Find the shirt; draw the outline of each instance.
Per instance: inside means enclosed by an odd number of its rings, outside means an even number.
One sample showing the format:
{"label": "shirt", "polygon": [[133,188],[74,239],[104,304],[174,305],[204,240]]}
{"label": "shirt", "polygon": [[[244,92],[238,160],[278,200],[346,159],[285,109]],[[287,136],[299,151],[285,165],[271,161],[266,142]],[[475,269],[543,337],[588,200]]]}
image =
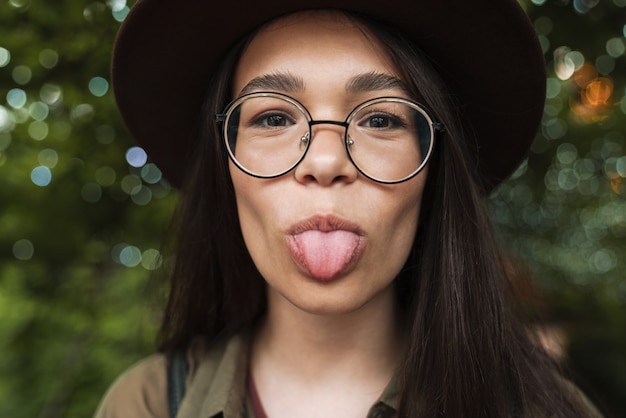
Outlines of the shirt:
{"label": "shirt", "polygon": [[[246,376],[251,341],[249,332],[243,332],[209,345],[202,339],[195,339],[187,350],[189,370],[186,382],[186,391],[176,418],[255,418],[246,388]],[[169,418],[169,411],[167,393],[167,361],[164,354],[155,354],[140,362],[121,375],[113,384],[104,397],[96,413],[94,418]],[[366,418],[395,418],[399,397],[396,376],[389,383],[377,401],[371,407]]]}
{"label": "shirt", "polygon": [[[208,345],[202,338],[194,339],[187,351],[188,372],[185,395],[176,418],[255,418],[247,391],[246,383],[250,345],[250,333],[246,331]],[[169,418],[169,407],[167,393],[167,361],[164,354],[154,354],[123,373],[112,385],[102,400],[94,418]],[[396,373],[379,398],[370,409],[366,418],[395,418],[399,401],[398,378]],[[581,398],[591,416],[601,418],[603,416],[581,391],[569,381],[565,381],[567,387]]]}

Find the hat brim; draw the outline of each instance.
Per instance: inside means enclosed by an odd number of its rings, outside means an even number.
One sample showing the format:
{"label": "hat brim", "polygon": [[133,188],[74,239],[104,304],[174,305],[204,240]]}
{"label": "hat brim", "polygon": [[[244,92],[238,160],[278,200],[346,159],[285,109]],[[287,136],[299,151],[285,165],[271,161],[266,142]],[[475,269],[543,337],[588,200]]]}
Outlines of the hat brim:
{"label": "hat brim", "polygon": [[524,159],[535,136],[542,115],[545,96],[545,65],[541,48],[529,19],[515,0],[323,0],[287,0],[235,1],[189,0],[173,2],[166,0],[139,0],[127,16],[117,36],[112,63],[112,78],[115,96],[121,115],[131,134],[174,186],[180,186],[183,182],[192,130],[197,119],[210,75],[229,49],[244,35],[260,25],[279,16],[304,9],[339,9],[371,15],[397,26],[419,45],[448,85],[473,129],[476,143],[469,146],[477,154],[478,168],[487,192],[510,175]]}

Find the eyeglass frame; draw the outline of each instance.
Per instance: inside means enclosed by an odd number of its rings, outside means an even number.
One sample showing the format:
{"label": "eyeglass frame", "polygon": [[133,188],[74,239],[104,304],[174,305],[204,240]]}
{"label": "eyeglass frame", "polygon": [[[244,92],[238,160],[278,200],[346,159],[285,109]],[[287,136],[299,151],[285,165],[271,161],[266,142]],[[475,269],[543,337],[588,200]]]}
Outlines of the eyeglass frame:
{"label": "eyeglass frame", "polygon": [[[221,133],[229,158],[238,169],[255,178],[271,179],[285,175],[297,167],[304,159],[310,147],[313,136],[312,127],[316,125],[329,124],[346,128],[343,137],[343,141],[347,156],[357,171],[370,180],[383,184],[398,184],[409,180],[421,172],[426,166],[433,153],[436,140],[445,130],[445,126],[435,120],[428,109],[418,101],[398,96],[383,96],[369,99],[355,106],[348,114],[345,121],[327,120],[315,120],[305,106],[296,99],[283,93],[267,91],[258,91],[242,95],[233,100],[225,107],[223,112],[215,115],[215,121],[222,125]],[[406,104],[414,108],[424,116],[429,125],[431,137],[427,153],[419,167],[409,175],[399,180],[381,180],[366,173],[354,160],[348,147],[354,143],[348,136],[348,129],[354,115],[364,108],[379,101],[387,101]],[[307,144],[304,151],[294,164],[278,174],[262,175],[252,172],[241,164],[234,155],[228,140],[228,121],[233,111],[239,105],[252,97],[272,97],[284,100],[293,105],[306,116],[309,131],[299,139]]]}

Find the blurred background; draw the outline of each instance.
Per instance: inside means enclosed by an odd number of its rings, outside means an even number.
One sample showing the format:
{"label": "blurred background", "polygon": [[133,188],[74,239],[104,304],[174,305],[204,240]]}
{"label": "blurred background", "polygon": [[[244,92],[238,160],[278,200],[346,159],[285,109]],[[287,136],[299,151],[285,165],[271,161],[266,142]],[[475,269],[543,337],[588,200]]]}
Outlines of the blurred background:
{"label": "blurred background", "polygon": [[[161,242],[178,197],[140,148],[135,147],[118,117],[110,89],[109,62],[114,35],[134,2],[123,0],[0,0],[0,417],[90,417],[105,390],[120,372],[153,350],[163,292],[149,280],[161,271]],[[541,38],[549,73],[544,120],[527,162],[489,198],[503,245],[510,253],[512,263],[526,266],[516,278],[516,287],[543,338],[560,360],[572,368],[581,387],[613,417],[626,416],[626,0],[521,0]]]}

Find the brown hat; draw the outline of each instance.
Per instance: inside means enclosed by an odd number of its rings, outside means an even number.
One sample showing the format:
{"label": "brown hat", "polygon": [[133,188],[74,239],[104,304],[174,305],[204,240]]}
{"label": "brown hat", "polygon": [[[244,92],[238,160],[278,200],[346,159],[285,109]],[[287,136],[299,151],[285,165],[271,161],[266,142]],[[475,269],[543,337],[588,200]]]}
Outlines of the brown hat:
{"label": "brown hat", "polygon": [[470,147],[477,155],[480,173],[488,190],[510,175],[525,157],[536,132],[542,115],[545,96],[545,67],[542,52],[532,25],[516,0],[223,0],[138,0],[121,27],[115,45],[112,64],[112,80],[118,107],[131,133],[172,184],[180,186],[184,177],[192,129],[198,116],[210,75],[231,46],[243,36],[264,22],[291,12],[308,9],[339,9],[367,14],[397,26],[416,42],[429,58],[460,104],[465,115],[470,121],[477,139],[477,145]]}

